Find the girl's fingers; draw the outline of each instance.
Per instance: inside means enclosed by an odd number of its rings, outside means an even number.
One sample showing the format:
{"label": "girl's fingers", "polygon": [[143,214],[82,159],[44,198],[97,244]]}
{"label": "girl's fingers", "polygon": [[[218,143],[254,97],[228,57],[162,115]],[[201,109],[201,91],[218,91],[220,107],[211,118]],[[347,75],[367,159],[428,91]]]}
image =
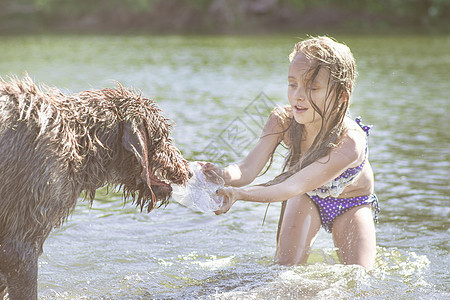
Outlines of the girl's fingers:
{"label": "girl's fingers", "polygon": [[217,169],[218,169],[214,164],[207,162],[203,164],[202,165],[202,169],[203,173],[207,174],[208,173],[213,172],[217,173]]}
{"label": "girl's fingers", "polygon": [[221,189],[216,190],[216,194],[220,196],[225,196],[225,194],[223,193],[225,193],[223,188],[219,188]]}
{"label": "girl's fingers", "polygon": [[226,213],[227,210],[224,210],[223,208],[221,209],[220,209],[216,211],[213,212],[217,215],[219,215],[225,213]]}
{"label": "girl's fingers", "polygon": [[215,168],[215,165],[209,162],[202,162],[201,165],[202,165],[202,169],[206,170],[204,169],[210,170]]}
{"label": "girl's fingers", "polygon": [[217,215],[223,214],[227,212],[228,212],[228,210],[232,207],[230,206],[232,205],[228,204],[224,206],[218,210],[214,212]]}
{"label": "girl's fingers", "polygon": [[224,197],[224,202],[222,206],[219,210],[215,211],[215,214],[218,215],[225,213],[230,209],[234,202],[232,197],[233,195],[232,188],[221,188],[216,191],[216,194]]}
{"label": "girl's fingers", "polygon": [[223,197],[231,198],[232,194],[232,189],[234,188],[230,187],[223,187],[225,188],[221,188],[216,191],[216,194],[220,196],[225,196]]}

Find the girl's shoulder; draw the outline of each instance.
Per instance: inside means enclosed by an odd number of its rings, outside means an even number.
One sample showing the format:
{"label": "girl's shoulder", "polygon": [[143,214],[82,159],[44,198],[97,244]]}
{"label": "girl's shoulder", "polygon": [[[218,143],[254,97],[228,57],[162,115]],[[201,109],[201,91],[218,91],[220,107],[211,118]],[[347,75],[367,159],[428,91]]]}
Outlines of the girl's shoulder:
{"label": "girl's shoulder", "polygon": [[367,134],[356,121],[352,119],[348,116],[346,116],[343,121],[343,131],[342,135],[343,137],[347,137],[361,142],[362,141],[364,145],[366,142]]}
{"label": "girl's shoulder", "polygon": [[278,106],[273,109],[265,126],[264,131],[265,134],[276,133],[282,133],[286,131],[288,129],[293,116],[292,112],[289,107],[282,107]]}
{"label": "girl's shoulder", "polygon": [[361,158],[361,156],[364,156],[365,150],[367,146],[367,138],[366,134],[356,122],[349,117],[345,117],[343,124],[343,131],[337,148],[342,151],[346,151],[349,156]]}
{"label": "girl's shoulder", "polygon": [[264,130],[265,134],[270,132],[275,133],[279,135],[279,142],[283,141],[287,146],[289,142],[289,128],[293,119],[293,114],[291,106],[278,106],[273,109],[271,113],[268,121]]}

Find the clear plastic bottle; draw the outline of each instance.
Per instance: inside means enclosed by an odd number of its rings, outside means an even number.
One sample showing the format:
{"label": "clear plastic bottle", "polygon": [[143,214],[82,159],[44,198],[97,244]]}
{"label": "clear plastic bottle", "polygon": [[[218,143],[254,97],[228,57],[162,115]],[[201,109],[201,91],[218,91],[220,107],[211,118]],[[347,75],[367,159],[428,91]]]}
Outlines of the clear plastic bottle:
{"label": "clear plastic bottle", "polygon": [[224,180],[218,175],[213,172],[207,175],[203,173],[201,164],[198,162],[190,162],[189,165],[190,169],[193,174],[185,186],[176,185],[172,185],[173,192],[172,193],[172,199],[184,206],[196,211],[205,212],[213,212],[221,208],[223,201],[223,197],[216,194],[216,191],[224,186]]}

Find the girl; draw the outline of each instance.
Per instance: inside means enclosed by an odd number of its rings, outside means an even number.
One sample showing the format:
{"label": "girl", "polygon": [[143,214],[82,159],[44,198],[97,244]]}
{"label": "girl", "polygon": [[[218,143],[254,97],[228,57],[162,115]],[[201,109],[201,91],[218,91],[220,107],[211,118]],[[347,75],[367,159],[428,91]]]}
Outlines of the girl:
{"label": "girl", "polygon": [[[354,58],[349,48],[327,37],[317,37],[298,42],[290,56],[290,64],[288,74],[288,97],[290,106],[275,109],[264,127],[262,136],[256,146],[241,163],[232,165],[222,169],[211,163],[203,164],[203,170],[206,174],[214,172],[222,177],[228,187],[218,190],[218,194],[224,197],[224,205],[216,214],[226,213],[237,200],[268,203],[283,201],[277,236],[277,247],[275,259],[278,263],[288,265],[306,263],[312,245],[321,225],[327,231],[332,233],[339,257],[344,264],[358,264],[368,269],[373,266],[376,252],[376,238],[371,209],[373,205],[378,211],[378,202],[373,190],[374,181],[371,167],[368,160],[367,138],[369,127],[362,125],[360,119],[353,121],[346,115],[356,75]],[[273,155],[276,148],[281,142],[285,143],[289,150],[283,173],[268,183],[252,187],[238,188],[252,182]]]}

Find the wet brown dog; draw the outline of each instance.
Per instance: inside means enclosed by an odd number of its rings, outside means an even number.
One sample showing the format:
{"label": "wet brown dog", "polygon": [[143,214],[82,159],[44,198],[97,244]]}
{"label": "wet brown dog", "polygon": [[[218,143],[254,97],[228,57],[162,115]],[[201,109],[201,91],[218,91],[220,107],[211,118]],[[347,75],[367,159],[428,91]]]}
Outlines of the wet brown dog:
{"label": "wet brown dog", "polygon": [[183,184],[189,179],[189,172],[187,163],[169,137],[171,126],[155,103],[120,85],[115,89],[90,90],[67,96],[56,89],[36,86],[27,75],[24,79],[12,78],[8,81],[0,80],[0,298],[8,292],[10,299],[37,299],[37,287],[38,257],[42,252],[42,246],[52,229],[61,225],[72,211],[81,193],[92,202],[96,189],[105,185],[122,187],[124,198],[131,198],[137,206],[148,211],[154,208],[157,201],[166,202],[171,194],[170,183]]}

